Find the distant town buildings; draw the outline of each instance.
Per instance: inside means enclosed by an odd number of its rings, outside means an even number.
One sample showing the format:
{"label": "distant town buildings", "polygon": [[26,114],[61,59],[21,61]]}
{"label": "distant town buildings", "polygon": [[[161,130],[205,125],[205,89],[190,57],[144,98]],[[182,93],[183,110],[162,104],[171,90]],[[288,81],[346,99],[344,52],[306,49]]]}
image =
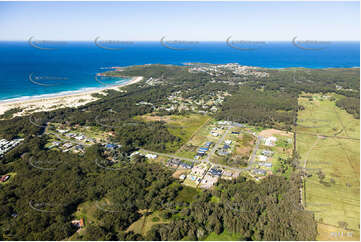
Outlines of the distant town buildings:
{"label": "distant town buildings", "polygon": [[254,76],[252,77],[260,78],[264,78],[269,77],[268,73],[261,70],[261,68],[257,67],[246,66],[242,66],[237,63],[221,64],[194,64],[190,63],[189,66],[190,64],[189,72],[203,72],[215,77],[224,76],[228,73],[230,72],[236,76],[245,77]]}

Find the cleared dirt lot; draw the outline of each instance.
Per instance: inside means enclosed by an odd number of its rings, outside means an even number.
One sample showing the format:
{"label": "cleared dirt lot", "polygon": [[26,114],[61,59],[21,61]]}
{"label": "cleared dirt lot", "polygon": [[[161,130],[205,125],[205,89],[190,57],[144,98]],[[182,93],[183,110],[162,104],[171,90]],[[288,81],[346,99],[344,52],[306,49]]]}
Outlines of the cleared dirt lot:
{"label": "cleared dirt lot", "polygon": [[269,137],[275,135],[279,135],[291,137],[294,135],[292,134],[294,133],[285,131],[274,129],[267,129],[262,131],[258,134],[261,136],[265,137]]}

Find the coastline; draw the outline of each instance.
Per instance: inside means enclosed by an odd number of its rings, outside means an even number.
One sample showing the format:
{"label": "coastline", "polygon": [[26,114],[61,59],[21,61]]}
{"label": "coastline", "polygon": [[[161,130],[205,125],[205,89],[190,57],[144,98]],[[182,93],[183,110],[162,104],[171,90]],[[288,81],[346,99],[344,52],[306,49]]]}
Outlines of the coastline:
{"label": "coastline", "polygon": [[99,99],[91,95],[97,93],[103,94],[107,94],[103,91],[109,90],[113,90],[120,91],[119,88],[124,86],[131,85],[143,80],[143,77],[139,76],[134,76],[130,80],[120,84],[111,85],[107,87],[95,88],[87,88],[80,90],[70,91],[58,93],[50,94],[45,94],[40,96],[28,97],[24,97],[11,99],[0,101],[0,116],[10,109],[19,108],[23,111],[14,114],[13,116],[19,116],[26,115],[30,114],[34,112],[49,111],[61,108],[70,107],[77,107]]}

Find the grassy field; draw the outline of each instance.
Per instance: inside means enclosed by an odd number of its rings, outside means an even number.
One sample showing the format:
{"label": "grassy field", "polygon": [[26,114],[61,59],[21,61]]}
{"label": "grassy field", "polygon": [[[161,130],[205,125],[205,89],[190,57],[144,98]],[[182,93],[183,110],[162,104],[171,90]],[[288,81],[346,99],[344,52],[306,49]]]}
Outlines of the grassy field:
{"label": "grassy field", "polygon": [[[151,230],[152,226],[156,224],[169,223],[170,219],[163,219],[160,215],[159,211],[156,211],[151,214],[147,216],[143,215],[140,219],[133,223],[127,230],[127,232],[132,231],[136,233],[143,234],[141,235],[145,236],[149,230]],[[178,202],[191,202],[195,196],[201,192],[200,189],[190,188],[192,187],[183,186],[183,188],[178,195],[175,200]]]}
{"label": "grassy field", "polygon": [[199,194],[201,190],[186,186],[183,186],[183,189],[181,190],[176,198],[176,201],[179,202],[192,202],[194,197],[198,194]]}
{"label": "grassy field", "polygon": [[197,153],[198,148],[208,141],[213,141],[216,139],[212,139],[209,134],[210,130],[210,128],[214,122],[214,120],[213,119],[208,117],[203,123],[203,124],[198,127],[192,134],[186,142],[176,153],[176,155],[188,158],[193,158]]}
{"label": "grassy field", "polygon": [[202,131],[202,130],[208,126],[206,124],[212,120],[209,116],[205,115],[195,114],[188,115],[179,115],[157,116],[145,115],[136,117],[137,120],[148,121],[163,121],[167,123],[167,127],[170,133],[175,136],[181,138],[183,145],[177,150],[176,155],[183,157],[189,158],[193,158],[195,156],[197,147],[194,146],[190,141]]}
{"label": "grassy field", "polygon": [[95,217],[95,213],[97,209],[94,202],[87,201],[79,205],[76,212],[75,211],[74,217],[78,219],[83,218],[85,223],[86,224],[91,221],[93,222],[97,222],[97,220]]}
{"label": "grassy field", "polygon": [[318,240],[326,241],[329,240],[348,241],[353,241],[358,240],[359,237],[360,239],[360,235],[359,231],[352,231],[339,228],[338,228],[334,226],[322,224],[318,224],[318,229],[319,233]]}
{"label": "grassy field", "polygon": [[131,224],[127,230],[127,232],[133,231],[135,233],[141,234],[144,236],[146,235],[148,231],[150,231],[153,225],[160,224],[169,223],[169,220],[166,220],[161,217],[158,211],[156,211],[151,214],[147,216],[144,215],[138,220],[132,224]]}
{"label": "grassy field", "polygon": [[[360,161],[359,120],[354,119],[353,116],[340,109],[335,106],[335,102],[320,95],[313,94],[313,98],[299,97],[299,104],[305,107],[305,110],[300,111],[298,117],[300,126],[297,127],[297,151],[301,157],[300,167],[306,165],[306,171],[313,176],[306,179],[304,193],[304,202],[307,210],[314,211],[316,220],[319,222],[319,239],[336,240],[344,240],[348,237],[341,238],[336,236],[332,236],[332,233],[342,232],[345,228],[353,231],[354,238],[347,238],[350,240],[359,238],[360,208]],[[334,95],[335,99],[340,97]]]}
{"label": "grassy field", "polygon": [[136,118],[145,121],[162,121],[166,122],[169,132],[174,135],[181,138],[185,143],[191,138],[195,131],[197,131],[210,117],[206,115],[194,114],[189,115],[177,115],[159,116],[155,116],[147,115],[139,116]]}
{"label": "grassy field", "polygon": [[96,223],[98,222],[96,218],[95,217],[95,213],[97,209],[94,202],[87,201],[78,205],[77,211],[74,214],[75,219],[79,219],[83,218],[84,220],[85,227],[81,229],[76,233],[75,233],[66,240],[68,241],[76,241],[80,240],[81,236],[85,234],[87,225],[92,223]]}
{"label": "grassy field", "polygon": [[[64,126],[58,123],[50,123],[48,127],[47,128],[47,132],[50,132],[55,130],[56,129],[66,129],[70,130],[69,132],[77,134],[82,134],[86,136],[88,138],[92,138],[99,142],[104,142],[109,141],[109,133],[102,131],[99,127],[93,126],[84,126],[66,127],[68,126],[62,127]],[[57,134],[61,136],[61,137],[64,135]],[[68,139],[70,138],[64,137],[62,137]]]}

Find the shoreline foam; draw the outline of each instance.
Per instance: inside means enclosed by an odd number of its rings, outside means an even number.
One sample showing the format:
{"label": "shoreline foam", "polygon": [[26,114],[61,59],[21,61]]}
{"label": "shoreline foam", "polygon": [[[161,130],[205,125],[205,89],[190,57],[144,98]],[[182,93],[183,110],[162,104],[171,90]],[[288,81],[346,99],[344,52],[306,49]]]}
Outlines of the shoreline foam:
{"label": "shoreline foam", "polygon": [[14,98],[5,100],[0,100],[0,115],[4,114],[8,110],[16,108],[20,108],[23,110],[20,112],[13,115],[15,116],[20,116],[32,113],[33,112],[49,111],[54,110],[59,108],[70,107],[77,107],[85,104],[91,102],[100,99],[92,96],[92,94],[98,93],[103,94],[105,90],[115,90],[119,91],[118,88],[134,84],[144,79],[139,76],[137,77],[133,77],[128,81],[123,82],[119,84],[111,85],[105,87],[83,88],[79,90],[69,91],[65,91],[57,93],[49,94],[45,94],[34,96],[26,96],[18,98]]}

